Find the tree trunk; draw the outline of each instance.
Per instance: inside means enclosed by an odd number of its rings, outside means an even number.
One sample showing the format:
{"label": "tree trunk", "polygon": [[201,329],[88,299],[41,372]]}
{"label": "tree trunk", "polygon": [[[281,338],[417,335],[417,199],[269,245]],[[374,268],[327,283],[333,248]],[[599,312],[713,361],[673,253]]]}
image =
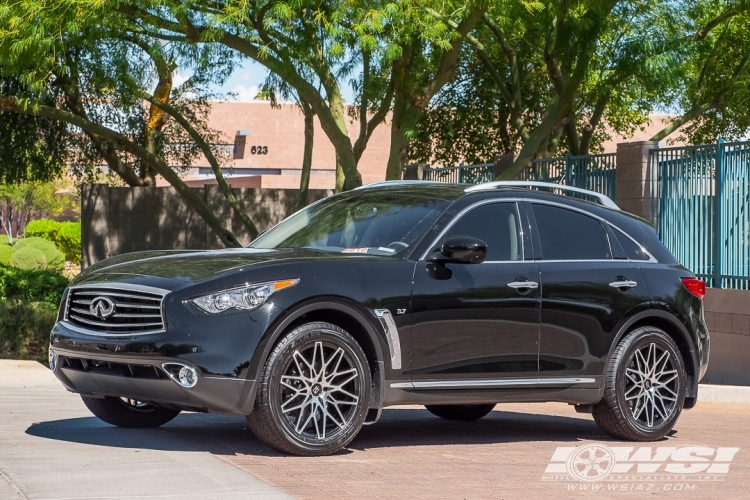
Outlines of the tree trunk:
{"label": "tree trunk", "polygon": [[304,149],[299,193],[296,210],[300,210],[308,205],[309,184],[311,172],[311,167],[314,136],[314,114],[308,103],[300,98],[300,105],[304,114]]}
{"label": "tree trunk", "polygon": [[409,98],[401,92],[397,92],[395,96],[391,130],[391,135],[389,155],[386,173],[386,180],[401,180],[404,163],[407,157],[409,144],[408,131],[415,128],[417,122],[420,114],[418,110],[412,107],[409,102]]}

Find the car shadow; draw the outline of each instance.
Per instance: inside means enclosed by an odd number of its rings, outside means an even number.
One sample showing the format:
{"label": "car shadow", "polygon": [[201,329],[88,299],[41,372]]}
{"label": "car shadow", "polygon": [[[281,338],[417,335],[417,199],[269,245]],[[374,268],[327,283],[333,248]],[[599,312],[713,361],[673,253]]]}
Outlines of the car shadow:
{"label": "car shadow", "polygon": [[[384,409],[382,418],[377,424],[364,426],[357,437],[341,455],[356,450],[405,446],[429,446],[469,444],[488,444],[543,441],[558,442],[576,442],[587,440],[613,441],[600,430],[589,416],[579,418],[516,412],[494,411],[481,420],[472,422],[448,421],[434,416],[424,409],[398,409]],[[258,440],[250,430],[244,417],[191,413],[183,413],[171,422],[157,429],[129,429],[113,427],[92,416],[34,423],[25,431],[29,435],[41,438],[97,446],[146,449],[164,451],[195,451],[223,455],[278,456],[282,455]]]}

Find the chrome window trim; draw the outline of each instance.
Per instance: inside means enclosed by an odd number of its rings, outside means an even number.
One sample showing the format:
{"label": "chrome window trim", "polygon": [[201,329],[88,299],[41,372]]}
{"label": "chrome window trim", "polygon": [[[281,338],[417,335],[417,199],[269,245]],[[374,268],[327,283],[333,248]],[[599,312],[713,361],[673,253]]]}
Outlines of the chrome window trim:
{"label": "chrome window trim", "polygon": [[399,334],[392,313],[387,309],[377,309],[374,311],[384,330],[388,344],[392,369],[402,369],[402,354]]}
{"label": "chrome window trim", "polygon": [[[561,260],[554,260],[536,259],[536,261],[551,262],[584,262],[607,261],[626,261],[636,263],[658,263],[658,260],[653,257],[646,249],[624,230],[600,216],[577,207],[573,207],[562,203],[547,200],[533,199],[525,199],[532,204],[538,204],[551,205],[578,212],[585,215],[596,219],[601,223],[605,224],[619,231],[630,239],[643,250],[645,254],[649,256],[650,260],[612,259],[583,259]],[[609,235],[607,235],[608,240],[609,242]],[[610,248],[611,250],[611,241]]]}
{"label": "chrome window trim", "polygon": [[588,377],[574,377],[556,378],[531,378],[523,379],[519,378],[458,380],[432,381],[404,382],[390,383],[390,388],[417,389],[430,389],[495,388],[518,386],[551,386],[585,384],[596,383],[596,378]]}
{"label": "chrome window trim", "polygon": [[[119,338],[133,337],[143,335],[151,335],[165,332],[167,323],[164,308],[164,303],[165,297],[172,291],[164,289],[142,285],[125,283],[96,283],[94,284],[83,284],[68,287],[66,294],[66,301],[64,305],[64,313],[63,318],[60,322],[68,329],[82,334],[99,337],[110,338],[114,337]],[[165,328],[137,332],[117,333],[106,333],[98,331],[89,330],[71,323],[68,319],[68,314],[70,307],[70,297],[75,290],[82,289],[89,289],[91,288],[98,288],[114,290],[132,291],[150,293],[161,296],[159,308],[162,322]]]}
{"label": "chrome window trim", "polygon": [[523,198],[497,198],[481,200],[466,207],[456,214],[450,222],[433,240],[419,260],[425,262],[427,255],[431,254],[431,250],[440,239],[467,213],[477,207],[489,204],[498,203],[516,203],[516,212],[518,219],[519,236],[521,237],[521,252],[524,259],[511,261],[484,261],[489,263],[508,262],[525,262],[525,251],[523,227],[522,219],[520,213],[518,202],[526,201]]}

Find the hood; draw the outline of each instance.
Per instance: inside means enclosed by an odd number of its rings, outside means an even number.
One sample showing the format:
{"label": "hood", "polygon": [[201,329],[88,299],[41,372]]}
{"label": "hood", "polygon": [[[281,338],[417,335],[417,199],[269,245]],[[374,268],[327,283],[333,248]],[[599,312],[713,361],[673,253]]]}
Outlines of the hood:
{"label": "hood", "polygon": [[237,249],[172,251],[149,251],[124,254],[101,261],[89,267],[81,274],[82,279],[98,274],[120,274],[148,276],[193,282],[215,277],[235,269],[252,266],[273,261],[274,262],[293,259],[324,258],[335,258],[340,256],[321,251],[305,249],[266,249],[241,248]]}

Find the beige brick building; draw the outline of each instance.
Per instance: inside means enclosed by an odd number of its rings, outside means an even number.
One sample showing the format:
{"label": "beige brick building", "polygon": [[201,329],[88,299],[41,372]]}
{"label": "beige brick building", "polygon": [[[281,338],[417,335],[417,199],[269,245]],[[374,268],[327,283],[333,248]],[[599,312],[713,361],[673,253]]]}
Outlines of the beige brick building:
{"label": "beige brick building", "polygon": [[[213,103],[208,126],[221,132],[226,151],[236,153],[231,165],[225,165],[225,175],[234,187],[295,189],[299,187],[304,143],[304,118],[300,109],[294,104],[287,103],[275,108],[267,101],[234,102],[218,101]],[[365,184],[384,180],[389,151],[390,125],[387,120],[375,130],[359,163],[359,170]],[[335,182],[335,151],[316,118],[310,189],[333,189]],[[651,115],[651,122],[635,132],[632,138],[615,137],[603,144],[605,152],[615,152],[617,142],[646,140],[661,129],[670,117],[666,115]],[[183,178],[190,186],[198,186],[215,183],[214,176],[206,160],[201,157]],[[348,121],[349,133],[353,143],[357,135],[359,124],[349,117]],[[157,185],[168,185],[163,179],[158,179]]]}
{"label": "beige brick building", "polygon": [[[235,150],[233,165],[225,167],[225,175],[230,176],[232,185],[239,187],[299,188],[304,144],[304,118],[300,109],[294,104],[281,104],[281,108],[274,108],[266,101],[245,102],[213,102],[209,122],[210,127],[221,132],[227,148]],[[359,163],[359,170],[365,184],[384,180],[388,155],[390,127],[385,122],[375,130]],[[310,189],[333,189],[335,181],[335,151],[315,118],[314,143]],[[199,159],[184,178],[191,185],[202,185],[210,182],[214,177],[206,159]],[[351,138],[356,138],[359,124],[352,119],[347,119]],[[165,181],[159,180],[158,185],[165,185]]]}

